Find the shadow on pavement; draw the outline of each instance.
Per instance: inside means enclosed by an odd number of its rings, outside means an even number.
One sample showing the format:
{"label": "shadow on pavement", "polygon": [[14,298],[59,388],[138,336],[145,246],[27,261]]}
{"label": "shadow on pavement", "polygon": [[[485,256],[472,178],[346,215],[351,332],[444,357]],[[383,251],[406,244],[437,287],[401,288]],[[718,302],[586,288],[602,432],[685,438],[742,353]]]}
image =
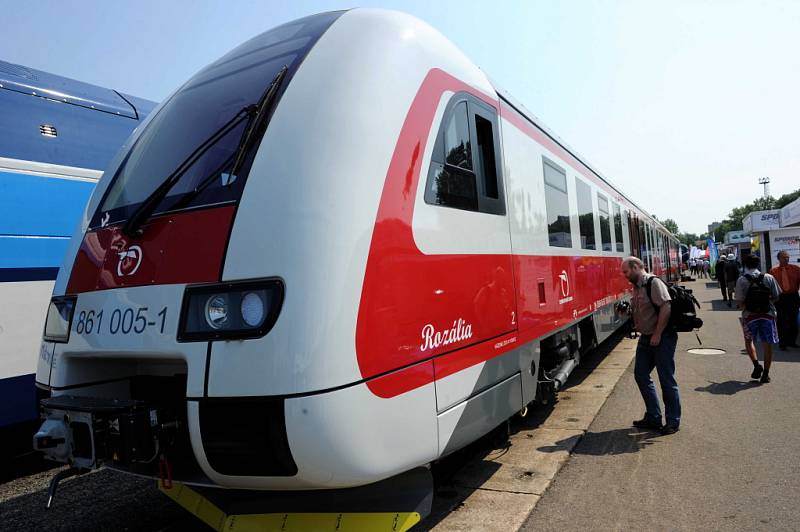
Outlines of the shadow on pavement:
{"label": "shadow on pavement", "polygon": [[[630,427],[599,432],[587,432],[583,437],[575,436],[559,441],[554,445],[541,447],[537,450],[544,452],[558,452],[571,449],[575,446],[572,453],[577,454],[596,456],[607,455],[618,455],[638,452],[644,448],[655,443],[653,438],[662,436],[659,432]],[[576,447],[575,444],[576,440],[580,440]]]}
{"label": "shadow on pavement", "polygon": [[708,386],[701,387],[697,387],[693,390],[700,392],[705,392],[717,395],[733,395],[741,391],[761,386],[760,385],[759,381],[742,381],[730,380],[723,382],[710,382]]}
{"label": "shadow on pavement", "polygon": [[452,482],[454,477],[466,466],[472,465],[473,482],[475,486],[479,486],[486,482],[501,466],[499,463],[490,461],[506,453],[511,445],[509,438],[509,425],[504,423],[482,438],[436,462],[431,465],[431,471],[434,483],[434,496],[430,515],[422,520],[420,524],[413,529],[421,532],[431,530],[452,512],[462,506],[464,500],[477,488],[456,485]]}
{"label": "shadow on pavement", "polygon": [[[777,346],[773,346],[773,361],[788,362],[800,362],[800,348],[789,348],[785,350],[780,350]],[[763,356],[759,352],[759,359],[763,360]]]}
{"label": "shadow on pavement", "polygon": [[741,310],[737,308],[737,306],[734,301],[729,308],[727,302],[720,299],[715,299],[710,302],[711,306],[711,310],[718,311],[730,311],[741,312]]}
{"label": "shadow on pavement", "polygon": [[[800,348],[789,348],[785,350],[780,350],[777,346],[773,346],[773,361],[778,362],[800,362]],[[764,357],[762,347],[758,345],[757,350],[759,361],[763,364]],[[740,349],[739,353],[744,356],[747,356],[747,351],[744,349]]]}

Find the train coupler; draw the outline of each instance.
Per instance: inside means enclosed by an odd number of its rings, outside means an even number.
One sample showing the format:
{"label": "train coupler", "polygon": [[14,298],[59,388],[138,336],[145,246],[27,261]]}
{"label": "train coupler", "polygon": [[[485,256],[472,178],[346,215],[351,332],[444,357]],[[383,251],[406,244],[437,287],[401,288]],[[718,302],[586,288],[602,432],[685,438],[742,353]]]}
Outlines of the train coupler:
{"label": "train coupler", "polygon": [[152,464],[154,469],[158,466],[158,459],[164,457],[167,445],[163,442],[169,442],[181,423],[173,409],[153,405],[143,401],[61,395],[42,400],[40,404],[43,423],[33,438],[33,449],[43,452],[48,459],[66,463],[79,470],[90,470],[100,468],[107,462],[125,467],[134,464]]}

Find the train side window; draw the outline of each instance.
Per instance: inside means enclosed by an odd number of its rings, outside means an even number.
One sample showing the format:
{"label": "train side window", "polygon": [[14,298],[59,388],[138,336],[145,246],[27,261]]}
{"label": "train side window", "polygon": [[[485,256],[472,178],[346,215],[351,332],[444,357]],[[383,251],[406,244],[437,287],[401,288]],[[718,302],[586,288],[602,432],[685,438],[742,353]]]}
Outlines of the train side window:
{"label": "train side window", "polygon": [[624,252],[623,233],[623,221],[619,204],[615,203],[613,204],[614,214],[614,223],[616,242],[616,252]]}
{"label": "train side window", "polygon": [[472,134],[476,142],[473,155],[478,176],[479,208],[481,212],[500,215],[506,214],[500,168],[499,133],[496,110],[472,97],[469,101],[469,114],[471,118]]}
{"label": "train side window", "polygon": [[469,126],[467,106],[467,101],[461,101],[453,109],[444,133],[445,162],[449,165],[469,170],[473,169],[469,131]]}
{"label": "train side window", "polygon": [[570,213],[566,177],[565,171],[545,158],[543,159],[546,210],[548,227],[549,245],[559,247],[572,247]]}
{"label": "train side window", "polygon": [[478,207],[477,178],[473,170],[467,102],[463,100],[453,106],[443,122],[442,130],[438,136],[429,173],[425,196],[426,202],[459,209],[477,211]]}
{"label": "train side window", "polygon": [[576,193],[581,244],[581,248],[592,250],[596,249],[595,240],[595,216],[592,201],[592,195],[590,186],[579,178],[576,178]]}
{"label": "train side window", "polygon": [[626,210],[626,219],[628,226],[628,241],[629,245],[628,254],[634,256],[641,258],[639,244],[638,223],[635,214],[630,211]]}
{"label": "train side window", "polygon": [[499,192],[498,188],[494,147],[492,126],[491,122],[476,114],[475,117],[476,137],[478,145],[477,155],[480,163],[479,166],[483,174],[484,194],[487,198],[499,199]]}
{"label": "train side window", "polygon": [[431,158],[431,165],[425,190],[425,203],[473,211],[505,215],[501,174],[499,170],[499,140],[497,127],[496,111],[466,94],[457,94],[447,107]]}
{"label": "train side window", "polygon": [[647,265],[647,243],[645,231],[644,221],[638,218],[638,225],[639,247],[639,258]]}
{"label": "train side window", "polygon": [[604,196],[598,193],[597,195],[599,215],[601,233],[602,247],[602,251],[612,251],[612,244],[610,224],[610,217],[608,199]]}

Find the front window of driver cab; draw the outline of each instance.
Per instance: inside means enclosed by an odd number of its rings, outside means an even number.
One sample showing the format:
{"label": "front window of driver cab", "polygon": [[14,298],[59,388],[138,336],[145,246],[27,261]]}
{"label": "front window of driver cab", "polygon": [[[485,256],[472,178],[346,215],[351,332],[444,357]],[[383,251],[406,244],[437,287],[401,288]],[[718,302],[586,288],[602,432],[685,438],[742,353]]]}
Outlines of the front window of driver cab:
{"label": "front window of driver cab", "polygon": [[[196,74],[180,88],[151,120],[119,167],[93,218],[91,226],[119,223],[126,220],[144,200],[202,144],[246,107],[256,104],[277,74],[286,66],[288,72],[283,84],[284,90],[302,60],[321,35],[341,13],[335,12],[308,17],[273,29],[246,42]],[[245,179],[256,150],[252,150],[233,178],[225,172],[232,166],[248,120],[241,120],[216,141],[197,159],[158,205],[153,214],[161,213],[177,208],[192,208],[235,202],[241,195]],[[184,196],[191,198],[188,204],[181,201]],[[202,191],[194,192],[202,182]]]}

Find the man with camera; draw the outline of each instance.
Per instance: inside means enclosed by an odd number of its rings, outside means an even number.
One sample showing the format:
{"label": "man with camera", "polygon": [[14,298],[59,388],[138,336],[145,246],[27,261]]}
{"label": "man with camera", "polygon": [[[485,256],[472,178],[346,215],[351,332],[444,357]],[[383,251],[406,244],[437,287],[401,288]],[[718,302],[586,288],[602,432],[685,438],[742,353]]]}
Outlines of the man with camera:
{"label": "man with camera", "polygon": [[[672,434],[680,430],[681,406],[678,385],[675,379],[675,351],[678,337],[676,332],[668,327],[671,308],[671,298],[666,284],[658,278],[646,272],[642,261],[635,257],[629,257],[623,260],[621,268],[623,274],[634,286],[631,309],[634,324],[641,334],[637,347],[635,360],[634,375],[645,404],[646,412],[643,418],[633,422],[634,427],[660,430],[662,434]],[[654,368],[657,370],[665,406],[666,424],[662,425],[662,416],[659,401],[651,375]]]}

